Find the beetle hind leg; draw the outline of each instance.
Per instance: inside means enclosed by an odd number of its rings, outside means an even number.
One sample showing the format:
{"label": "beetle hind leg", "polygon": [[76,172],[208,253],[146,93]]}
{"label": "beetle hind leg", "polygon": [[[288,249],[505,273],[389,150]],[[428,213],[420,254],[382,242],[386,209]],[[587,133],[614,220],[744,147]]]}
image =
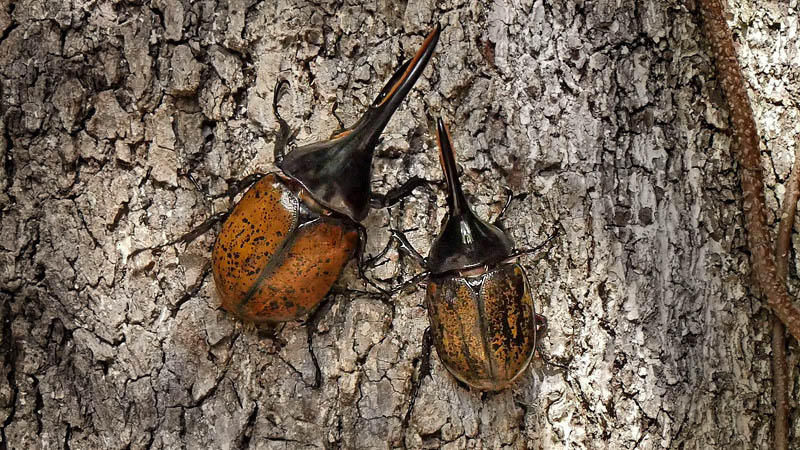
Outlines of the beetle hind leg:
{"label": "beetle hind leg", "polygon": [[335,295],[328,294],[324,299],[312,313],[305,322],[305,324],[307,335],[307,343],[308,349],[314,368],[314,381],[312,385],[312,389],[317,389],[321,386],[322,378],[322,372],[313,349],[313,336],[321,320],[331,308],[335,299]]}
{"label": "beetle hind leg", "polygon": [[420,362],[418,374],[416,380],[412,380],[412,385],[409,404],[405,415],[402,422],[402,435],[405,435],[412,413],[423,379],[430,374],[430,356],[432,348],[432,340],[430,327],[427,327],[423,335],[423,341],[422,350],[419,359]]}
{"label": "beetle hind leg", "polygon": [[546,317],[542,315],[538,314],[534,314],[535,320],[535,343],[536,347],[537,347],[546,333],[548,328],[548,322]]}
{"label": "beetle hind leg", "polygon": [[188,245],[198,237],[204,234],[219,222],[224,221],[229,214],[229,210],[224,212],[216,213],[207,219],[201,224],[192,230],[177,238],[168,242],[151,247],[138,248],[132,251],[129,256],[130,259],[147,250],[159,250],[163,248],[182,243]]}
{"label": "beetle hind leg", "polygon": [[546,364],[558,368],[569,371],[569,361],[565,364],[553,362],[550,357],[543,352],[541,346],[541,342],[548,329],[548,321],[545,316],[538,314],[534,314],[535,340],[535,346],[538,357],[540,359]]}

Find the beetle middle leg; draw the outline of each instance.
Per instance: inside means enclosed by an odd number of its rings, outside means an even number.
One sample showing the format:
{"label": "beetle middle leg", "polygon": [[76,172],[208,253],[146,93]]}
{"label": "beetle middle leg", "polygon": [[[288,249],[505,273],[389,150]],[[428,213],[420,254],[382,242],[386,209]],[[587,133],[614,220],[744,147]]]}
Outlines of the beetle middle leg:
{"label": "beetle middle leg", "polygon": [[416,250],[402,231],[392,229],[390,238],[385,247],[377,254],[371,257],[364,262],[365,267],[373,267],[377,266],[377,261],[383,258],[395,242],[398,244],[398,251],[402,254],[411,258],[426,270],[415,275],[410,279],[402,282],[397,286],[393,287],[389,293],[393,295],[404,290],[409,286],[413,285],[428,277],[431,273],[427,268],[427,263],[425,258]]}
{"label": "beetle middle leg", "polygon": [[520,256],[537,252],[547,245],[551,241],[555,238],[560,234],[560,230],[557,229],[549,235],[544,241],[534,247],[531,248],[515,249],[512,253],[509,258],[510,259],[516,258]]}
{"label": "beetle middle leg", "polygon": [[[390,297],[390,293],[376,284],[376,283],[365,275],[365,267],[369,267],[365,258],[365,249],[367,241],[367,235],[365,227],[358,223],[359,242],[356,254],[357,267],[359,276],[365,283],[374,288],[381,294],[382,300],[385,303],[389,301]],[[389,303],[392,307],[392,311],[394,314],[394,306],[390,301]]]}

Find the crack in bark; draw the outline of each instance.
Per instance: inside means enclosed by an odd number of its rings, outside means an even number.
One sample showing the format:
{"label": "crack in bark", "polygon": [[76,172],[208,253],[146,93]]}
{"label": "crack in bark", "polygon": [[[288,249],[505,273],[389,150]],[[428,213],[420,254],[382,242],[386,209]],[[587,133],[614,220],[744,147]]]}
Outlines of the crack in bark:
{"label": "crack in bark", "polygon": [[3,317],[3,329],[2,336],[4,345],[0,348],[0,352],[3,356],[4,366],[8,368],[8,372],[6,376],[7,381],[12,393],[10,401],[10,412],[0,428],[0,449],[4,450],[8,450],[8,439],[6,433],[6,429],[13,421],[16,415],[17,403],[19,392],[16,381],[16,370],[18,354],[18,348],[17,344],[13,338],[12,324],[15,319],[15,315],[11,311],[11,303],[9,298],[4,294],[3,305],[4,310]]}

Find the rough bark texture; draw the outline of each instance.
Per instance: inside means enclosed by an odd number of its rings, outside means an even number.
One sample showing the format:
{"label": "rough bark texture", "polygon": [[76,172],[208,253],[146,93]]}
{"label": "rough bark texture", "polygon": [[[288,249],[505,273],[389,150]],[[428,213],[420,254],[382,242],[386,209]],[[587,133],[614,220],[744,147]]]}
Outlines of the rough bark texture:
{"label": "rough bark texture", "polygon": [[[694,4],[664,1],[525,2],[432,1],[310,4],[299,2],[8,0],[0,2],[0,354],[0,448],[421,448],[771,448],[770,313],[755,289],[746,252],[738,174],[731,151],[728,118]],[[444,115],[479,214],[493,217],[503,205],[503,184],[530,195],[511,204],[507,223],[519,246],[534,246],[559,224],[566,230],[545,259],[524,258],[539,306],[550,322],[543,350],[568,372],[536,363],[515,388],[490,396],[469,392],[453,381],[434,355],[431,376],[424,379],[407,431],[400,426],[418,368],[426,316],[421,289],[396,296],[394,311],[375,298],[337,295],[317,328],[313,346],[325,376],[320,390],[311,389],[314,373],[301,323],[270,329],[241,324],[220,310],[209,269],[213,231],[192,244],[128,257],[134,249],[171,241],[229,204],[226,199],[207,200],[185,174],[214,196],[248,173],[270,170],[275,126],[270,106],[272,88],[279,75],[292,82],[283,109],[301,143],[327,136],[338,127],[331,110],[352,124],[399,62],[414,51],[436,19],[444,26],[438,50],[425,74],[388,127],[374,167],[375,189],[382,192],[413,176],[441,179],[429,115]],[[774,225],[800,133],[800,19],[797,0],[731,4],[731,20],[762,141],[770,224]],[[413,243],[425,254],[446,208],[441,193],[422,191],[398,207],[373,212],[366,221],[372,254],[389,238],[388,228],[408,229]],[[800,448],[798,346],[789,339],[790,448]],[[394,257],[372,274],[383,278],[407,276],[420,269]],[[797,298],[800,237],[794,233],[789,268],[789,294]],[[338,285],[363,288],[351,263]]]}

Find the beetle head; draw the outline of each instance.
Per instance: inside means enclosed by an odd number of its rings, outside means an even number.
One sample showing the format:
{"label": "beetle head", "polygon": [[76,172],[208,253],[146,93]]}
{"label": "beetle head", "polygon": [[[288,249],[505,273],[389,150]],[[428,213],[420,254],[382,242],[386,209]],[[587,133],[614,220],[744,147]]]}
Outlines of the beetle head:
{"label": "beetle head", "polygon": [[283,172],[303,185],[319,203],[356,221],[364,219],[368,212],[371,193],[371,164],[375,148],[379,142],[380,135],[393,114],[400,105],[424,70],[437,44],[441,26],[437,25],[427,37],[415,56],[400,66],[378,95],[365,113],[354,126],[331,139],[300,147],[287,154],[279,166]]}
{"label": "beetle head", "polygon": [[510,237],[501,229],[480,219],[475,215],[465,197],[459,178],[450,136],[441,118],[437,122],[437,131],[440,153],[440,160],[445,176],[448,194],[447,199],[449,211],[444,220],[441,232],[432,245],[427,262],[432,273],[442,273],[455,270],[462,270],[499,262],[509,257],[512,253],[513,243]]}

